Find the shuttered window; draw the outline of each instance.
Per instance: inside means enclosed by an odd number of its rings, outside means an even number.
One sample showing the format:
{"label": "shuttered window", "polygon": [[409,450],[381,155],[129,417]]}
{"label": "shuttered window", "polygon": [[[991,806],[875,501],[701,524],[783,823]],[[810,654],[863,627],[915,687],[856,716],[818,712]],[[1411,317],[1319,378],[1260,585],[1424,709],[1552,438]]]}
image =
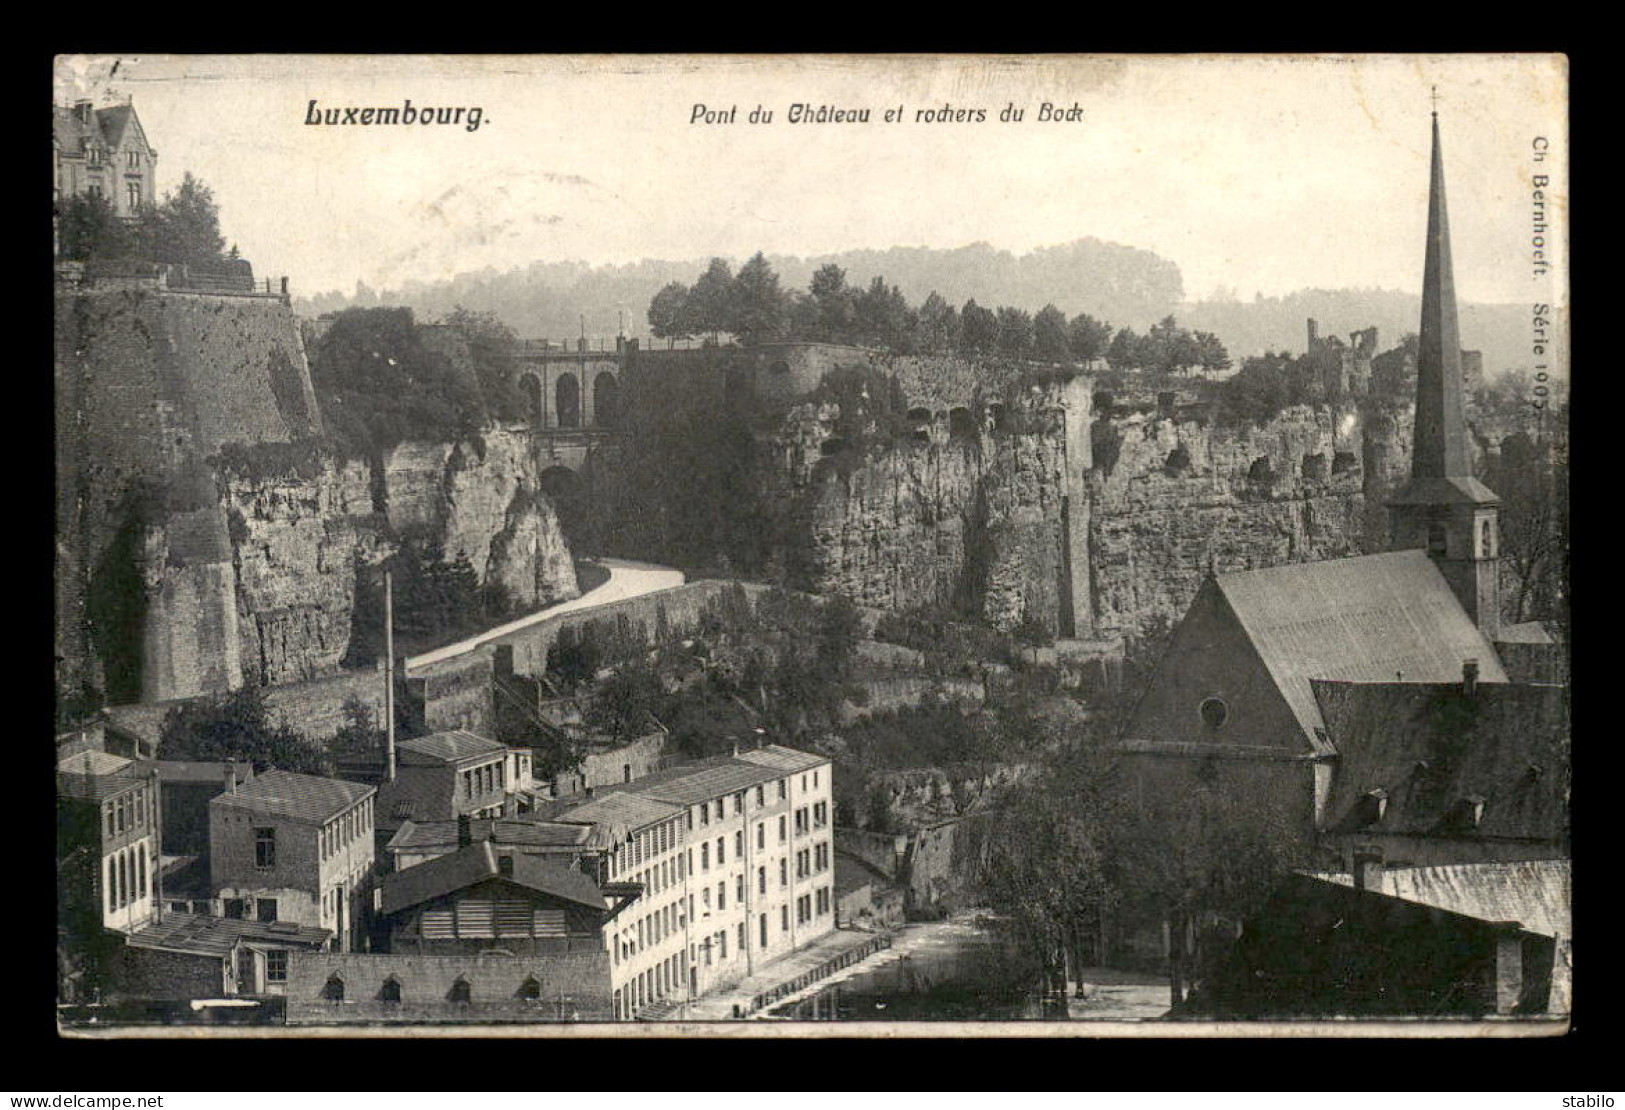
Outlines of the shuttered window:
{"label": "shuttered window", "polygon": [[424,910],[420,927],[422,936],[426,939],[455,939],[455,931],[452,910],[448,909]]}
{"label": "shuttered window", "polygon": [[501,937],[525,937],[531,935],[531,905],[524,901],[501,901],[496,904],[496,923],[497,935]]}
{"label": "shuttered window", "polygon": [[562,909],[550,909],[536,908],[533,914],[534,935],[541,937],[565,937],[567,933],[565,914]]}
{"label": "shuttered window", "polygon": [[468,938],[489,938],[495,936],[494,925],[495,908],[494,903],[488,900],[467,899],[459,902],[456,907],[458,936]]}

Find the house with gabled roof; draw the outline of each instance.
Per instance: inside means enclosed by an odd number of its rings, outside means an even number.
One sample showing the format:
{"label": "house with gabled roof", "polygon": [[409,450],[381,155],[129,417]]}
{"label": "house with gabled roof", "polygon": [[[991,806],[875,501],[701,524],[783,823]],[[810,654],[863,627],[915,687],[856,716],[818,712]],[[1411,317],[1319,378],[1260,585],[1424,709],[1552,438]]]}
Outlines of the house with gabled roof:
{"label": "house with gabled roof", "polygon": [[96,108],[91,100],[79,100],[71,107],[53,106],[54,202],[60,203],[77,196],[96,195],[105,199],[119,218],[132,219],[155,203],[155,166],[157,153],[149,143],[132,103]]}
{"label": "house with gabled roof", "polygon": [[333,931],[335,946],[346,952],[361,944],[375,859],[373,786],[273,769],[210,800],[210,884],[224,917],[289,922]]}

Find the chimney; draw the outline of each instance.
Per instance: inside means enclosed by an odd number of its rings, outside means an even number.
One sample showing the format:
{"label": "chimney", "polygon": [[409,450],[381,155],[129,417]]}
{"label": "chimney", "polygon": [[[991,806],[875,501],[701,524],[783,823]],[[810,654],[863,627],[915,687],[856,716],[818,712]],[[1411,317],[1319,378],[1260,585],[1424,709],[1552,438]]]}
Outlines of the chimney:
{"label": "chimney", "polygon": [[1383,854],[1379,848],[1369,847],[1354,850],[1352,871],[1355,890],[1380,890],[1383,871]]}
{"label": "chimney", "polygon": [[1313,354],[1318,341],[1318,322],[1313,318],[1307,318],[1307,327],[1308,351]]}
{"label": "chimney", "polygon": [[74,113],[81,122],[87,124],[91,122],[93,111],[93,101],[89,99],[80,99],[75,102],[74,107]]}
{"label": "chimney", "polygon": [[1476,693],[1479,676],[1479,664],[1477,658],[1470,658],[1463,661],[1463,691],[1466,696],[1473,697]]}
{"label": "chimney", "polygon": [[457,846],[460,849],[468,847],[472,844],[471,819],[467,814],[459,814],[457,818]]}
{"label": "chimney", "polygon": [[238,780],[235,764],[228,763],[226,773],[226,792],[230,794],[237,794]]}

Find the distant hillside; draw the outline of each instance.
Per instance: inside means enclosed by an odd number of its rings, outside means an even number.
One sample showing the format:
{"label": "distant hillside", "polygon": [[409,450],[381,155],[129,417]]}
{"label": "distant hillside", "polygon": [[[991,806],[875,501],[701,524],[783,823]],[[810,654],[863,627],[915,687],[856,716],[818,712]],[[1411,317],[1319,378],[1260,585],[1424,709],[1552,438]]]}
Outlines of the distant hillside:
{"label": "distant hillside", "polygon": [[[1178,266],[1150,252],[1090,238],[1042,249],[1018,256],[981,243],[950,250],[899,247],[808,257],[768,256],[785,289],[805,289],[816,268],[831,262],[846,269],[848,284],[862,288],[876,275],[899,287],[911,303],[919,304],[934,290],[958,308],[971,297],[984,306],[1010,305],[1035,310],[1052,301],[1070,316],[1082,311],[1116,324],[1143,328],[1176,310],[1184,292]],[[647,335],[646,309],[655,292],[671,281],[693,282],[706,267],[707,258],[675,262],[648,260],[633,264],[593,266],[578,262],[538,263],[504,272],[489,269],[434,283],[408,281],[399,288],[377,291],[359,285],[355,294],[321,294],[295,303],[300,312],[316,315],[349,307],[408,306],[423,320],[435,320],[458,306],[496,313],[522,337],[569,338],[585,332],[592,337],[615,336],[624,311],[626,335]],[[745,260],[730,259],[735,269]]]}
{"label": "distant hillside", "polygon": [[[1179,266],[1149,251],[1088,238],[1019,255],[981,243],[955,249],[893,247],[808,257],[768,256],[785,289],[805,289],[817,267],[831,262],[846,269],[848,284],[862,289],[877,274],[898,287],[912,304],[919,305],[934,289],[957,308],[972,298],[985,307],[1008,305],[1034,312],[1051,301],[1070,316],[1084,312],[1117,326],[1142,330],[1171,313],[1186,327],[1216,333],[1236,360],[1268,350],[1305,351],[1305,319],[1317,318],[1323,336],[1378,326],[1383,349],[1418,327],[1420,296],[1388,290],[1318,289],[1250,301],[1185,302]],[[436,282],[409,281],[397,288],[375,291],[360,284],[354,294],[327,293],[295,302],[296,309],[311,316],[351,307],[406,306],[422,321],[438,320],[458,306],[495,313],[523,338],[570,339],[584,331],[596,342],[616,335],[647,336],[647,306],[657,290],[671,281],[692,283],[706,267],[706,259],[593,266],[582,262],[538,262],[503,272],[491,268]],[[1461,304],[1463,346],[1484,351],[1489,373],[1527,364],[1527,306]],[[736,270],[744,259],[730,259]]]}

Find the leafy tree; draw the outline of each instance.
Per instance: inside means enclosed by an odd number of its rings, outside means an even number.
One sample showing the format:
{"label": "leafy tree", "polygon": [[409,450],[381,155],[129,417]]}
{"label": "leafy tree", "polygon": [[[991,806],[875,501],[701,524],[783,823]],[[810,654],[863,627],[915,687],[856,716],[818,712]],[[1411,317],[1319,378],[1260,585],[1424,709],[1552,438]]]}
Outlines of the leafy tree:
{"label": "leafy tree", "polygon": [[87,261],[92,259],[124,257],[132,254],[137,241],[131,225],[117,217],[110,202],[99,194],[85,194],[71,197],[60,204],[58,218],[58,247],[62,258],[74,261]]}
{"label": "leafy tree", "polygon": [[845,271],[832,263],[820,267],[810,280],[809,291],[816,308],[817,337],[829,340],[845,339],[851,336],[857,319],[856,292],[847,286]]}
{"label": "leafy tree", "polygon": [[1142,368],[1145,364],[1145,351],[1143,339],[1131,328],[1125,326],[1114,335],[1105,355],[1111,369],[1119,371]]}
{"label": "leafy tree", "polygon": [[658,673],[644,661],[635,661],[624,665],[597,687],[592,700],[583,715],[584,721],[594,730],[622,741],[633,739],[649,730],[651,717],[663,709],[665,690]]}
{"label": "leafy tree", "polygon": [[272,768],[324,776],[329,770],[322,750],[293,730],[271,722],[262,688],[250,686],[220,697],[196,699],[177,706],[167,713],[160,731],[159,757],[168,760],[224,761],[235,760],[252,762],[257,772]]}
{"label": "leafy tree", "polygon": [[1204,371],[1211,372],[1227,370],[1232,366],[1231,358],[1217,335],[1204,331],[1196,331],[1193,336],[1195,348],[1195,361]]}
{"label": "leafy tree", "polygon": [[1112,334],[1111,326],[1086,314],[1080,314],[1072,319],[1068,327],[1068,340],[1071,354],[1075,358],[1086,363],[1104,355]]}
{"label": "leafy tree", "polygon": [[592,680],[602,665],[603,651],[596,639],[583,629],[571,625],[561,629],[558,637],[548,650],[546,671],[568,689],[572,689]]}
{"label": "leafy tree", "polygon": [[726,260],[714,257],[703,275],[697,280],[687,299],[688,327],[695,333],[711,333],[714,337],[731,330],[734,323],[734,284],[732,272]]}
{"label": "leafy tree", "polygon": [[694,333],[689,306],[690,289],[681,282],[673,281],[659,290],[651,301],[648,311],[648,318],[653,336],[669,339],[688,338]]}
{"label": "leafy tree", "polygon": [[933,290],[926,299],[918,313],[915,344],[916,349],[929,352],[948,352],[960,348],[961,324],[957,311],[939,294]]}
{"label": "leafy tree", "polygon": [[1055,362],[1067,360],[1071,354],[1071,348],[1066,315],[1052,303],[1044,306],[1034,318],[1034,353],[1039,359]]}
{"label": "leafy tree", "polygon": [[998,331],[997,348],[1001,353],[1014,358],[1026,358],[1032,353],[1034,345],[1034,331],[1032,317],[1025,311],[1017,308],[1002,306],[997,310],[996,321]]}
{"label": "leafy tree", "polygon": [[898,286],[888,286],[882,277],[876,276],[866,290],[855,299],[856,333],[865,343],[900,351],[909,345],[914,322],[913,314]]}
{"label": "leafy tree", "polygon": [[492,418],[507,421],[519,421],[528,418],[525,402],[515,383],[513,372],[513,353],[519,342],[516,333],[494,313],[470,310],[459,305],[439,323],[459,329],[467,343],[482,396],[484,411]]}
{"label": "leafy tree", "polygon": [[974,353],[992,352],[998,348],[1000,335],[999,319],[994,312],[979,305],[972,299],[966,302],[961,311],[961,343],[964,350]]}
{"label": "leafy tree", "polygon": [[784,331],[786,320],[786,304],[784,294],[780,288],[778,276],[769,265],[763,253],[758,251],[741,269],[733,281],[730,330],[747,344],[778,338]]}
{"label": "leafy tree", "polygon": [[373,710],[359,699],[352,697],[347,699],[342,710],[346,722],[327,743],[326,748],[330,755],[382,753],[387,739],[386,729],[378,726],[375,720]]}
{"label": "leafy tree", "polygon": [[220,232],[218,207],[208,186],[187,171],[178,188],[165,196],[159,204],[142,216],[141,222],[145,234],[150,236],[153,257],[160,262],[191,264],[208,264],[224,260],[225,241]]}

